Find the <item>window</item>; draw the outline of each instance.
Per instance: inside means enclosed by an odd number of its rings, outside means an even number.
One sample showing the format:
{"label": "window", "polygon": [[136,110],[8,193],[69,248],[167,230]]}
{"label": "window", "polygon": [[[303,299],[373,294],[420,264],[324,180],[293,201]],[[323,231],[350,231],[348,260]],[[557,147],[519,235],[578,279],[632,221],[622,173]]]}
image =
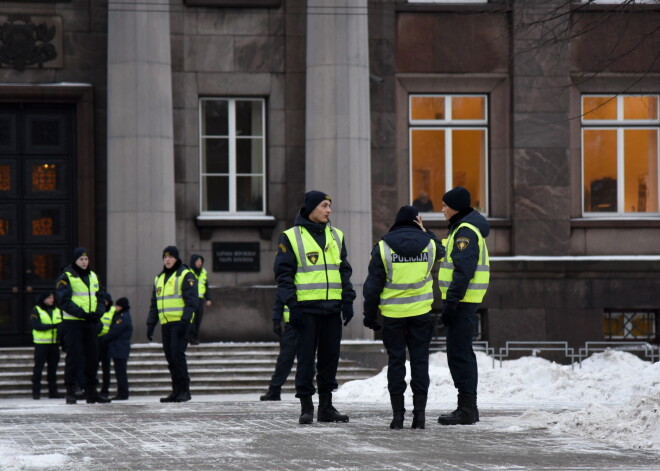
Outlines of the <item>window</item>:
{"label": "window", "polygon": [[583,186],[583,214],[587,216],[624,216],[659,215],[658,169],[659,143],[658,95],[583,95],[582,100],[582,164]]}
{"label": "window", "polygon": [[488,131],[487,127],[488,103],[486,95],[411,95],[409,99],[411,202],[422,212],[440,213],[443,193],[456,186],[463,186],[470,192],[473,206],[482,213],[487,213],[487,183]]}
{"label": "window", "polygon": [[604,332],[606,340],[647,340],[652,341],[656,339],[656,329],[658,314],[656,310],[646,310],[616,311],[612,310],[604,313]]}
{"label": "window", "polygon": [[265,211],[265,103],[263,99],[238,98],[202,98],[200,103],[200,206],[202,214],[235,215],[263,215]]}

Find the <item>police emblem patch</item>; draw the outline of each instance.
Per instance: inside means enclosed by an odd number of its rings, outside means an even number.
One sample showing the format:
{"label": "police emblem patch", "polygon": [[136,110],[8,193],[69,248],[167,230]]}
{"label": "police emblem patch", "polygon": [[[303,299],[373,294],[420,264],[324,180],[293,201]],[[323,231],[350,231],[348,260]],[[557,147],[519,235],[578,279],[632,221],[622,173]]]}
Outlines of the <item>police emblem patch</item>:
{"label": "police emblem patch", "polygon": [[280,252],[285,253],[286,253],[287,250],[285,245],[283,243],[279,243],[278,246]]}
{"label": "police emblem patch", "polygon": [[161,294],[162,288],[160,287],[159,286],[156,290],[156,294],[159,296]]}
{"label": "police emblem patch", "polygon": [[307,259],[313,264],[316,264],[318,260],[319,256],[319,253],[317,252],[310,252],[306,254]]}
{"label": "police emblem patch", "polygon": [[460,237],[456,239],[456,247],[461,251],[465,250],[468,246],[470,242],[470,239],[466,237]]}

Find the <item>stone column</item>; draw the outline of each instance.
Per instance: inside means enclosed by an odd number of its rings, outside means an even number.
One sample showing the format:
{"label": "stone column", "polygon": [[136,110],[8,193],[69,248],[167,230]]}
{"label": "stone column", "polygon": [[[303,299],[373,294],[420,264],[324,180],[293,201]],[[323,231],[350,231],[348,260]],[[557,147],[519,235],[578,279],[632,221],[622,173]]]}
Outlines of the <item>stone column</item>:
{"label": "stone column", "polygon": [[370,338],[372,333],[362,326],[362,286],[366,278],[370,252],[372,247],[370,142],[370,113],[367,0],[309,0],[307,14],[306,123],[306,190],[315,189],[329,193],[333,198],[332,223],[344,231],[353,272],[352,281],[358,295],[355,304],[355,319],[345,331],[344,338]]}
{"label": "stone column", "polygon": [[570,2],[551,0],[540,2],[518,0],[514,2],[513,75],[513,163],[514,177],[512,218],[513,222],[512,242],[514,255],[567,255],[570,249],[570,118],[570,62],[568,32]]}
{"label": "stone column", "polygon": [[144,341],[145,322],[149,306],[154,277],[162,267],[161,251],[165,246],[175,244],[175,203],[170,36],[170,15],[168,5],[160,0],[144,0],[134,5],[129,2],[109,0],[108,9],[108,148],[107,181],[108,188],[107,209],[108,221],[107,286],[114,299],[124,296],[130,300],[137,341]]}

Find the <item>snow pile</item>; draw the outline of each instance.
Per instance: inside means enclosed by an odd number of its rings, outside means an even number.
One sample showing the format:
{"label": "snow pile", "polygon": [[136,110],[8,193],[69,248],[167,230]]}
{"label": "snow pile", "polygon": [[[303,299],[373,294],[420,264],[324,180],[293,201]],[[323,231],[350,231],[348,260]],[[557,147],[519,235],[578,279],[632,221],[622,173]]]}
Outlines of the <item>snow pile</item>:
{"label": "snow pile", "polygon": [[36,455],[22,454],[12,448],[0,446],[0,469],[5,470],[19,470],[39,468],[50,469],[56,469],[64,466],[69,459],[66,455],[57,453],[53,454],[42,454]]}
{"label": "snow pile", "polygon": [[[506,430],[527,429],[534,427],[546,427],[554,432],[587,435],[597,439],[608,439],[623,446],[660,450],[660,362],[652,363],[644,361],[629,353],[609,350],[593,355],[582,362],[582,367],[557,364],[538,357],[525,357],[515,360],[504,361],[501,368],[482,352],[476,352],[479,369],[478,402],[490,408],[523,408],[527,410],[520,416],[513,418],[497,417]],[[430,371],[429,407],[441,409],[454,406],[456,394],[448,367],[445,353],[436,353],[430,356]],[[382,372],[370,379],[345,383],[335,395],[338,400],[390,403],[387,388],[387,367]],[[555,409],[559,408],[578,409],[555,413],[543,412],[538,408]],[[409,387],[406,391],[407,402],[411,401],[412,393]],[[408,363],[406,382],[410,383],[410,367]]]}

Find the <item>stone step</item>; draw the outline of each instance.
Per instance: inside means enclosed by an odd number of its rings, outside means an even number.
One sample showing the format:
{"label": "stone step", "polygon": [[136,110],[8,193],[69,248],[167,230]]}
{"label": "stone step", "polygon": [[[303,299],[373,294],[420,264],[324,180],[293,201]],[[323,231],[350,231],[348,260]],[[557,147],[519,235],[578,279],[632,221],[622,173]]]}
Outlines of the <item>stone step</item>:
{"label": "stone step", "polygon": [[[279,351],[279,345],[275,343],[215,343],[190,346],[186,352],[191,380],[191,389],[194,394],[264,393],[267,387],[274,369],[276,358]],[[171,382],[161,345],[153,343],[133,345],[129,362],[129,378],[131,395],[167,395],[171,388]],[[29,396],[31,392],[31,379],[33,364],[33,347],[28,347],[0,348],[0,362],[3,366],[0,372],[0,398]],[[362,367],[356,361],[341,359],[339,365],[337,380],[339,384],[356,379],[363,379],[378,373],[375,369]],[[288,380],[283,387],[284,392],[294,392],[295,363]],[[64,353],[58,366],[58,383],[63,390]],[[42,380],[42,398],[47,396],[46,372],[44,368]],[[113,372],[111,394],[116,385]]]}

